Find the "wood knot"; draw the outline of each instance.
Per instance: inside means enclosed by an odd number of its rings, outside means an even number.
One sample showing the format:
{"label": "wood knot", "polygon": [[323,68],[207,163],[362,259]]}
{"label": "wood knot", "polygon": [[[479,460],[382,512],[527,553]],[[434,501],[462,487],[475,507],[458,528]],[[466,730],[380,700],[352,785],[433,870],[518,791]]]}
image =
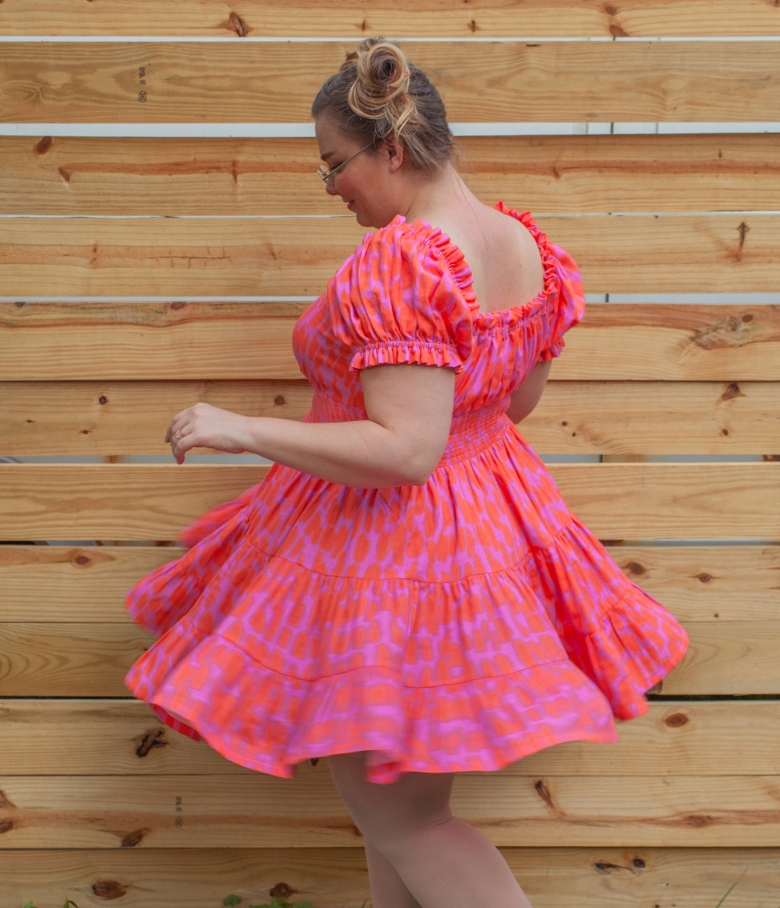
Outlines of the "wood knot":
{"label": "wood knot", "polygon": [[37,154],[42,155],[47,153],[51,148],[53,144],[53,138],[50,136],[43,136],[36,146],[36,150]]}
{"label": "wood knot", "polygon": [[626,570],[631,574],[635,576],[641,576],[645,574],[645,570],[643,566],[639,563],[635,561],[631,561],[626,564]]}
{"label": "wood knot", "polygon": [[732,381],[727,387],[721,397],[721,400],[727,401],[736,397],[743,397],[745,396],[740,390],[738,383]]}
{"label": "wood knot", "polygon": [[87,555],[83,554],[79,554],[73,559],[75,564],[82,565],[82,566],[90,563],[90,559]]}
{"label": "wood knot", "polygon": [[120,843],[122,847],[136,847],[151,830],[147,828],[140,828],[142,829],[135,830],[125,835],[122,839]]}
{"label": "wood knot", "polygon": [[15,308],[19,309],[23,308],[26,304],[25,302],[21,301],[17,301],[13,304]]}
{"label": "wood knot", "polygon": [[164,738],[164,730],[159,728],[147,732],[142,736],[141,741],[135,751],[136,755],[141,758],[146,757],[153,747],[158,747],[167,746],[167,742]]}
{"label": "wood knot", "polygon": [[714,817],[706,815],[686,815],[682,820],[683,825],[699,828],[710,825],[716,822]]}
{"label": "wood knot", "polygon": [[180,301],[170,303],[170,309],[173,311],[178,311],[186,307],[188,303]]}
{"label": "wood knot", "polygon": [[316,758],[310,758],[310,762],[312,766],[316,766],[318,763],[320,758],[314,757]]}
{"label": "wood knot", "polygon": [[609,29],[610,32],[613,37],[629,37],[628,33],[621,27],[616,24],[610,24]]}
{"label": "wood knot", "polygon": [[472,19],[468,24],[468,27],[472,33],[475,33],[478,29],[478,27],[476,21]]}
{"label": "wood knot", "polygon": [[644,868],[646,865],[645,861],[639,857],[635,857],[632,861],[633,865],[638,868]]}
{"label": "wood knot", "polygon": [[712,577],[709,573],[702,572],[697,575],[698,580],[703,583],[707,583],[711,581]]}
{"label": "wood knot", "polygon": [[15,821],[12,819],[7,819],[0,821],[0,834],[6,833],[12,830],[15,826]]}
{"label": "wood knot", "polygon": [[753,319],[753,315],[749,313],[745,313],[741,318],[741,321],[746,324],[751,322]]}
{"label": "wood knot", "polygon": [[605,5],[604,10],[608,15],[612,16],[616,15],[618,11],[616,7],[612,5]]}
{"label": "wood knot", "polygon": [[279,395],[274,398],[274,404],[277,406],[282,406],[285,404],[285,400],[284,396],[280,395]]}
{"label": "wood knot", "polygon": [[114,880],[101,880],[92,884],[92,890],[94,895],[105,900],[110,900],[122,897],[126,894],[127,890],[122,884]]}
{"label": "wood knot", "polygon": [[269,892],[269,896],[273,897],[287,899],[297,891],[292,888],[287,884],[283,882],[280,882],[273,887]]}
{"label": "wood knot", "polygon": [[670,715],[664,720],[666,725],[670,727],[681,727],[688,723],[689,719],[685,714],[679,712]]}
{"label": "wood knot", "polygon": [[625,869],[620,866],[607,861],[594,862],[593,866],[599,873],[606,874],[612,873],[616,870],[620,870]]}
{"label": "wood knot", "polygon": [[534,782],[534,787],[537,793],[547,806],[552,809],[555,809],[555,805],[552,797],[543,779],[539,779]]}
{"label": "wood knot", "polygon": [[108,398],[102,395],[99,399],[99,404],[104,405],[108,402]]}
{"label": "wood knot", "polygon": [[231,11],[228,21],[228,28],[232,30],[238,37],[246,37],[252,30],[237,12]]}

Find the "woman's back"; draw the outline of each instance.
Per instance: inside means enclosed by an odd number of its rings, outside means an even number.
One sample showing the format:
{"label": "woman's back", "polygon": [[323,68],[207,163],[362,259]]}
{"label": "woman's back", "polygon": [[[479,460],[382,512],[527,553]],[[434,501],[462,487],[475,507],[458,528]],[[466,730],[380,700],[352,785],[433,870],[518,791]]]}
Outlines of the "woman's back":
{"label": "woman's back", "polygon": [[472,272],[474,293],[479,304],[479,313],[487,313],[519,306],[538,297],[544,288],[544,268],[536,240],[522,223],[485,204],[474,205],[471,199],[451,198],[448,202],[422,214],[423,218],[443,231],[461,251]]}

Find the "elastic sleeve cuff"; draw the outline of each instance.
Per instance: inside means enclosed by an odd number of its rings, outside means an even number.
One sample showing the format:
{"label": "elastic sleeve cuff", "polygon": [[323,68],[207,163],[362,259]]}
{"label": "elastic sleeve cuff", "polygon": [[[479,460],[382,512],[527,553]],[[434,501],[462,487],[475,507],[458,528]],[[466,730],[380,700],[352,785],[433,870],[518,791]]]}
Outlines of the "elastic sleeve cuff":
{"label": "elastic sleeve cuff", "polygon": [[561,339],[540,352],[537,362],[548,361],[554,358],[559,357],[565,344],[565,340]]}
{"label": "elastic sleeve cuff", "polygon": [[356,351],[351,359],[349,369],[354,372],[372,366],[384,364],[418,363],[428,365],[453,368],[457,375],[465,369],[465,362],[451,345],[439,342],[407,341],[388,341],[364,346]]}

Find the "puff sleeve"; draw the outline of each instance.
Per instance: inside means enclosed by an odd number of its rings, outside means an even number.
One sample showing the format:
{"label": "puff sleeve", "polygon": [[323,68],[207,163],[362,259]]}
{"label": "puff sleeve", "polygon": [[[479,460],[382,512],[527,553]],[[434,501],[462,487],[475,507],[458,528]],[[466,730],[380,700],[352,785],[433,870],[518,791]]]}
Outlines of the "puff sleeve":
{"label": "puff sleeve", "polygon": [[582,320],[585,304],[582,281],[579,270],[571,255],[557,245],[547,241],[547,250],[552,262],[553,291],[549,297],[548,304],[551,308],[549,316],[549,333],[542,346],[538,361],[545,361],[559,356],[565,344],[563,334]]}
{"label": "puff sleeve", "polygon": [[472,348],[472,321],[470,308],[463,290],[466,276],[457,259],[462,256],[446,235],[423,220],[411,225],[395,219],[390,224],[365,238],[364,242],[344,264],[328,286],[328,304],[335,334],[351,351],[349,369],[355,371],[381,364],[414,363],[451,367],[458,373],[463,372]]}

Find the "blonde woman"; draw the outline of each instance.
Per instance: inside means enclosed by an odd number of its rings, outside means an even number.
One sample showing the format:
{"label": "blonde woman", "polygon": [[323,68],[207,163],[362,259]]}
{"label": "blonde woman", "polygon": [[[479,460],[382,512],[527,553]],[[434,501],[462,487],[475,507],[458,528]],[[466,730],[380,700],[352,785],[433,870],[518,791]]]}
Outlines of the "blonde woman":
{"label": "blonde woman", "polygon": [[536,406],[566,331],[583,317],[580,275],[572,258],[538,229],[529,213],[476,199],[454,168],[452,136],[437,89],[394,43],[372,38],[361,45],[355,59],[326,81],[312,105],[326,191],[344,202],[361,226],[374,228],[297,323],[294,354],[314,388],[314,402],[303,422],[245,417],[200,403],[175,415],[166,437],[179,464],[197,446],[257,454],[275,461],[263,482],[201,518],[181,534],[187,553],[144,578],[129,594],[127,607],[134,620],[162,637],[131,667],[126,685],[169,725],[249,768],[289,779],[300,761],[327,755],[332,778],[365,842],[374,908],[527,908],[530,904],[497,848],[471,825],[453,816],[448,802],[456,772],[493,771],[563,741],[617,742],[614,718],[629,719],[648,712],[645,692],[682,660],[688,636],[670,613],[623,575],[599,542],[567,508],[547,470],[515,426]]}

